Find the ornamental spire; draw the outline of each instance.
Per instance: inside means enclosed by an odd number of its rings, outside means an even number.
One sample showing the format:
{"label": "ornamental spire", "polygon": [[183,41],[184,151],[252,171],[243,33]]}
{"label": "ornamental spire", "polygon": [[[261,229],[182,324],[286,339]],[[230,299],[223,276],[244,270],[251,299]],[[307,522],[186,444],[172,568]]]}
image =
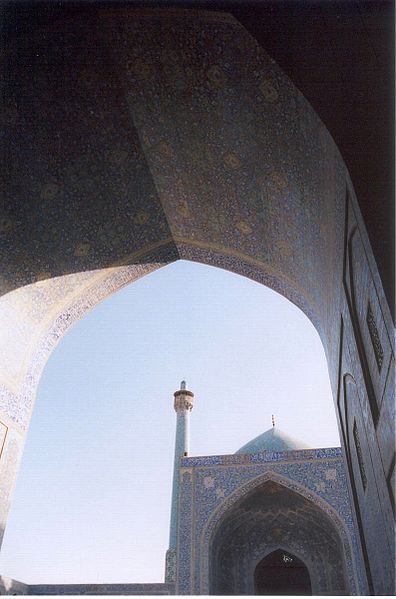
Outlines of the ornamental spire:
{"label": "ornamental spire", "polygon": [[177,413],[191,411],[193,407],[193,402],[194,394],[186,388],[186,381],[182,380],[180,384],[180,389],[174,393],[174,408]]}
{"label": "ornamental spire", "polygon": [[273,414],[272,417],[272,426],[275,427],[275,418]]}

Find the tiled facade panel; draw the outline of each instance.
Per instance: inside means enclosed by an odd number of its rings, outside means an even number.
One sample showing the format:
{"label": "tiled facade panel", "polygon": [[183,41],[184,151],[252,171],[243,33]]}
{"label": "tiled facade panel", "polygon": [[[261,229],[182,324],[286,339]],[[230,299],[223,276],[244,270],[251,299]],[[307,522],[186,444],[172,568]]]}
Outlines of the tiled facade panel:
{"label": "tiled facade panel", "polygon": [[[364,243],[364,231],[359,221],[359,216],[349,194],[347,194],[343,288],[345,293],[342,311],[342,337],[340,341],[340,363],[338,401],[342,431],[346,445],[346,454],[352,478],[351,483],[354,494],[361,529],[365,530],[363,538],[372,587],[376,592],[383,593],[385,588],[392,589],[394,584],[393,566],[395,551],[393,530],[394,514],[394,490],[390,481],[393,475],[395,454],[395,428],[394,341],[386,305],[383,301],[382,290],[376,274],[374,262]],[[375,542],[376,533],[382,540],[381,545]],[[365,489],[362,485],[362,470],[366,480]]]}
{"label": "tiled facade panel", "polygon": [[[345,444],[346,460],[351,477],[352,494],[356,501],[356,515],[362,535],[363,547],[371,583],[378,594],[385,594],[385,589],[393,587],[393,573],[389,560],[393,557],[394,548],[392,534],[392,513],[390,504],[389,489],[382,470],[379,450],[376,441],[368,400],[364,393],[365,388],[361,377],[356,376],[345,336],[342,341],[341,373],[338,406],[343,439]],[[375,536],[381,539],[381,543],[372,543]]]}
{"label": "tiled facade panel", "polygon": [[[347,579],[346,584],[350,594],[365,594],[367,590],[360,545],[348,496],[346,477],[340,448],[317,450],[302,450],[256,454],[236,454],[228,456],[191,457],[182,459],[180,468],[192,478],[193,484],[189,483],[181,497],[182,512],[180,516],[179,530],[183,532],[183,539],[180,543],[178,553],[178,573],[177,588],[184,593],[207,594],[212,592],[210,575],[214,537],[223,520],[238,504],[266,482],[274,482],[298,494],[299,499],[304,498],[323,513],[335,527],[336,535],[340,540]],[[320,582],[319,577],[316,582],[318,591],[331,590],[325,585],[330,583]],[[306,550],[304,542],[299,549],[300,553]]]}

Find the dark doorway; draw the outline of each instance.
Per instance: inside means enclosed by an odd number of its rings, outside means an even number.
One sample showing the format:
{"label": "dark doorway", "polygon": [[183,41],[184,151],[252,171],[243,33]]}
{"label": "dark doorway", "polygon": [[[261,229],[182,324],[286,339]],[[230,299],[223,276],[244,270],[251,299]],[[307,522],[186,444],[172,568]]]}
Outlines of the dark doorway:
{"label": "dark doorway", "polygon": [[292,554],[282,550],[277,550],[266,556],[256,567],[254,577],[255,595],[312,595],[310,576],[307,568],[304,563]]}

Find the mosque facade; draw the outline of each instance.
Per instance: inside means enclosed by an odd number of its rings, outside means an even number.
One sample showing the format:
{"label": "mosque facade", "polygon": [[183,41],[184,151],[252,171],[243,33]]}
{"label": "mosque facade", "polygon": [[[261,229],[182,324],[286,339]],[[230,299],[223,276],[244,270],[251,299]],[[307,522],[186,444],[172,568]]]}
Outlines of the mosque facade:
{"label": "mosque facade", "polygon": [[[313,449],[279,430],[272,416],[272,427],[230,455],[189,456],[189,422],[195,396],[183,380],[174,395],[176,426],[169,545],[165,560],[165,582],[155,584],[96,584],[28,585],[15,581],[8,581],[15,594],[40,595],[90,595],[94,594],[161,595],[364,595],[368,592],[361,546],[349,497],[344,460],[341,447]],[[7,581],[3,581],[0,591],[7,592]]]}
{"label": "mosque facade", "polygon": [[[170,545],[167,555],[166,582],[175,584],[175,594],[218,595],[285,594],[344,595],[367,594],[367,588],[361,551],[350,502],[341,448],[311,449],[280,431],[275,425],[239,449],[235,454],[193,457],[188,456],[188,418],[193,405],[193,395],[182,381],[181,389],[175,392],[175,408],[177,417]],[[303,568],[306,575],[306,583],[301,580]]]}

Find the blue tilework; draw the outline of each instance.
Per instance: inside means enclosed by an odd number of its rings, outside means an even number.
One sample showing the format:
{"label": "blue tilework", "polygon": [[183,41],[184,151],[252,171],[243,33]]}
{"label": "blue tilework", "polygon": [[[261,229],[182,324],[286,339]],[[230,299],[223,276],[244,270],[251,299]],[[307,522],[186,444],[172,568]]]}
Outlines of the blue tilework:
{"label": "blue tilework", "polygon": [[185,448],[185,433],[187,424],[185,419],[189,418],[189,413],[186,411],[182,411],[176,413],[176,431],[175,440],[174,463],[171,508],[170,536],[169,541],[169,549],[176,549],[177,541],[178,504],[179,496],[180,472],[180,460],[184,454]]}
{"label": "blue tilework", "polygon": [[239,454],[244,454],[249,453],[254,454],[265,451],[271,451],[275,452],[304,449],[309,447],[303,442],[293,438],[287,435],[275,427],[273,427],[253,439],[239,449],[236,453]]}
{"label": "blue tilework", "polygon": [[[194,574],[189,583],[191,592],[204,594],[208,591],[205,575],[201,572],[206,571],[212,530],[211,525],[216,518],[217,510],[235,497],[235,493],[243,494],[259,482],[263,476],[280,477],[279,481],[286,481],[289,487],[299,492],[326,512],[335,524],[343,542],[351,591],[366,590],[362,561],[349,501],[346,477],[340,447],[282,452],[270,452],[258,454],[238,454],[223,456],[191,457],[182,459],[182,468],[188,467],[192,469],[194,481],[194,490],[190,487],[192,496],[188,496],[187,503],[194,505],[193,516],[189,513],[187,522],[179,523],[185,531],[190,524],[193,517],[194,524],[190,532],[190,543],[194,548]],[[179,553],[179,559],[183,560],[179,565],[179,575],[183,575],[183,588],[186,589],[189,572],[182,571],[187,558]]]}
{"label": "blue tilework", "polygon": [[190,572],[192,563],[191,542],[192,526],[193,478],[192,471],[182,471],[181,476],[178,531],[177,564],[176,590],[177,594],[190,594],[191,576]]}

